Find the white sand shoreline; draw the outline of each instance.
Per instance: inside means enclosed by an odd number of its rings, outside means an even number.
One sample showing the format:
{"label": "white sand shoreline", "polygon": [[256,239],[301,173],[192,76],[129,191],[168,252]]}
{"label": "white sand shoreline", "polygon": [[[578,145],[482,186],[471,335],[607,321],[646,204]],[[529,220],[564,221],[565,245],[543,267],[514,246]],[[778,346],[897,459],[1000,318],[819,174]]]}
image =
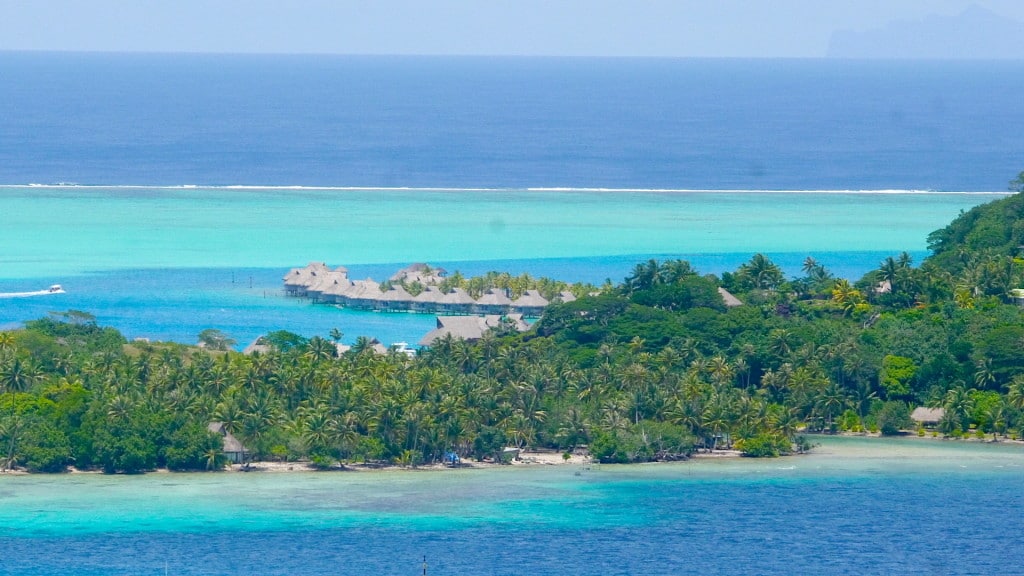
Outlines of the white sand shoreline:
{"label": "white sand shoreline", "polygon": [[[869,433],[844,433],[835,435],[812,434],[806,435],[813,447],[810,452],[771,459],[744,458],[738,450],[719,450],[695,453],[687,460],[614,465],[623,467],[638,466],[654,466],[703,462],[746,460],[766,462],[771,461],[784,462],[794,458],[815,458],[821,460],[833,460],[837,458],[863,458],[882,459],[892,457],[921,461],[948,456],[940,451],[957,448],[968,454],[989,447],[1024,451],[1024,440],[1002,438],[998,440],[973,438],[958,439],[928,436],[920,437],[913,433],[887,437]],[[507,463],[464,460],[457,467],[441,463],[423,464],[415,466],[381,462],[336,464],[329,468],[318,468],[308,461],[264,461],[250,462],[247,466],[232,464],[212,474],[338,473],[427,472],[469,470],[487,470],[559,467],[583,469],[602,465],[586,453],[574,453],[566,460],[563,452],[552,450],[527,450],[520,453],[519,457]],[[22,469],[0,471],[0,476],[52,475],[30,473]],[[79,470],[73,467],[66,474],[103,474],[102,470]],[[178,474],[165,469],[159,469],[148,472],[159,474]],[[203,473],[203,471],[183,471],[182,473]]]}

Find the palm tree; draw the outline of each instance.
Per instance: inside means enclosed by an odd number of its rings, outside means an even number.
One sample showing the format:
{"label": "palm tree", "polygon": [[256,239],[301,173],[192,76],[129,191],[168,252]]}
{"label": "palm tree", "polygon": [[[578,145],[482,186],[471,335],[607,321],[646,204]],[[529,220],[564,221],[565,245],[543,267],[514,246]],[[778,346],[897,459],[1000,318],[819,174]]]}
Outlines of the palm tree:
{"label": "palm tree", "polygon": [[1024,374],[1017,374],[1008,385],[1007,400],[1012,407],[1018,410],[1024,410]]}
{"label": "palm tree", "polygon": [[306,344],[303,356],[311,360],[314,364],[334,358],[337,354],[337,349],[336,345],[325,339],[318,336],[313,336]]}
{"label": "palm tree", "polygon": [[957,386],[947,391],[944,397],[944,407],[945,411],[960,430],[967,430],[969,426],[968,420],[970,413],[974,406],[974,403],[971,392],[962,383]]}
{"label": "palm tree", "polygon": [[974,376],[975,384],[978,389],[986,389],[996,382],[996,377],[993,371],[992,366],[991,359],[985,357],[978,360],[975,365],[976,369]]}
{"label": "palm tree", "polygon": [[802,270],[809,278],[812,274],[813,271],[819,267],[818,263],[812,256],[808,256],[803,260]]}
{"label": "palm tree", "polygon": [[889,282],[890,293],[897,294],[899,291],[899,279],[901,269],[899,263],[891,256],[882,261],[878,270],[879,278],[884,282]]}
{"label": "palm tree", "polygon": [[845,314],[848,315],[855,311],[859,305],[864,303],[864,297],[862,293],[851,285],[847,279],[840,279],[835,281],[832,291],[833,301],[842,308]]}
{"label": "palm tree", "polygon": [[826,388],[821,393],[815,405],[817,411],[825,418],[826,424],[826,429],[831,430],[834,416],[840,414],[847,404],[848,400],[845,394],[835,382],[830,382]]}
{"label": "palm tree", "polygon": [[759,252],[753,256],[749,262],[742,265],[739,270],[740,274],[744,275],[753,285],[756,288],[764,290],[773,290],[783,283],[784,277],[781,268],[764,255]]}
{"label": "palm tree", "polygon": [[33,364],[16,356],[5,364],[0,367],[0,390],[8,392],[23,392],[28,390],[39,378],[41,373],[37,367]]}

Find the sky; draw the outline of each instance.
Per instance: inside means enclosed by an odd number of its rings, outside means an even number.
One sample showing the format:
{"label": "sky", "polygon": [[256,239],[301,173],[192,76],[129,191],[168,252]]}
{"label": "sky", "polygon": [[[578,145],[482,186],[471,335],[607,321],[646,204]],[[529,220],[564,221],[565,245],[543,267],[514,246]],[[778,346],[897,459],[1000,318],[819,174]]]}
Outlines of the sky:
{"label": "sky", "polygon": [[[175,0],[0,0],[0,50],[373,54],[692,57],[826,57],[834,33],[861,34],[877,44],[876,32],[937,17],[952,18],[973,4],[1017,26],[1024,22],[1024,2],[1017,0],[445,0]],[[973,42],[966,38],[956,54],[969,56]]]}

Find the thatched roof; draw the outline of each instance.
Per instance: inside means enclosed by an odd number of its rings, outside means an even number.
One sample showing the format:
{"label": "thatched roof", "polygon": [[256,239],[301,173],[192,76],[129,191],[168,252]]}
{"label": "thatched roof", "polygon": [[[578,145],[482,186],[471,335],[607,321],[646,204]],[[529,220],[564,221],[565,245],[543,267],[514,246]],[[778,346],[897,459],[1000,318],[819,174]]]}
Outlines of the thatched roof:
{"label": "thatched roof", "polygon": [[505,293],[504,289],[490,289],[477,300],[477,304],[481,305],[496,306],[508,306],[512,304],[511,300]]}
{"label": "thatched roof", "polygon": [[208,424],[209,431],[223,436],[223,446],[222,451],[225,453],[245,453],[249,452],[233,434],[226,430],[224,423],[215,421]]}
{"label": "thatched roof", "polygon": [[510,314],[508,315],[464,316],[438,316],[437,321],[437,328],[427,333],[419,342],[419,346],[429,346],[436,340],[450,335],[455,338],[470,341],[478,340],[490,329],[509,324],[519,331],[526,331],[529,327],[523,319],[521,314]]}
{"label": "thatched roof", "polygon": [[414,302],[429,303],[441,303],[445,295],[437,288],[433,286],[428,286],[421,292],[412,298]]}
{"label": "thatched roof", "polygon": [[718,291],[724,302],[727,307],[731,307],[742,306],[743,302],[741,301],[729,292],[722,287],[718,287],[717,291]]}
{"label": "thatched roof", "polygon": [[575,301],[577,299],[575,295],[570,291],[562,291],[555,297],[563,303],[567,303]]}
{"label": "thatched roof", "polygon": [[329,272],[327,265],[321,262],[311,262],[305,267],[292,269],[282,278],[287,286],[307,286],[314,280],[317,275],[321,275]]}
{"label": "thatched roof", "polygon": [[520,307],[538,308],[547,306],[550,303],[536,290],[527,290],[518,298],[512,302],[513,306]]}
{"label": "thatched roof", "polygon": [[351,290],[346,293],[347,297],[354,300],[368,300],[379,301],[383,298],[383,293],[380,289],[379,284],[371,278],[364,280],[354,281]]}
{"label": "thatched roof", "polygon": [[441,301],[444,304],[472,304],[476,302],[463,288],[454,288],[453,290],[444,295]]}
{"label": "thatched roof", "polygon": [[318,273],[314,275],[308,285],[307,291],[313,293],[326,293],[330,291],[340,284],[348,284],[347,272],[334,271],[330,271]]}
{"label": "thatched roof", "polygon": [[381,298],[383,301],[394,302],[409,302],[413,301],[413,297],[405,288],[400,285],[395,285],[383,293]]}
{"label": "thatched roof", "polygon": [[326,295],[339,296],[346,296],[352,289],[354,285],[352,281],[345,278],[336,280],[331,286],[325,289],[322,293]]}
{"label": "thatched roof", "polygon": [[510,323],[517,331],[522,332],[527,330],[531,327],[524,319],[523,314],[515,313],[500,316],[490,315],[485,317],[485,321],[489,327],[497,327],[503,323],[508,324]]}
{"label": "thatched roof", "polygon": [[938,423],[944,416],[944,408],[937,408],[917,407],[911,414],[911,419],[920,423]]}
{"label": "thatched roof", "polygon": [[271,351],[271,346],[265,342],[264,338],[260,336],[243,349],[243,354],[250,355],[255,352],[264,353]]}
{"label": "thatched roof", "polygon": [[408,282],[419,282],[423,284],[435,285],[440,283],[446,274],[446,270],[439,267],[433,267],[425,263],[414,263],[398,271],[390,277],[390,281],[397,282],[405,281]]}

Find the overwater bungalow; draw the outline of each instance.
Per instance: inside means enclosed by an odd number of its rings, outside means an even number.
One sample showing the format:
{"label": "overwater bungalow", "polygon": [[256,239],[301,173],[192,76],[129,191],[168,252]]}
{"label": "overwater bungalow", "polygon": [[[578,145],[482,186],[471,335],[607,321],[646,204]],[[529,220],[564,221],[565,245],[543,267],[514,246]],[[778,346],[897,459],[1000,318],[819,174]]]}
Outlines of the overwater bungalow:
{"label": "overwater bungalow", "polygon": [[429,285],[420,293],[413,297],[410,307],[410,311],[428,313],[436,311],[440,309],[445,295],[440,289],[435,286]]}
{"label": "overwater bungalow", "polygon": [[316,279],[317,274],[326,274],[329,270],[326,264],[321,262],[311,262],[306,267],[291,269],[283,278],[286,294],[294,296],[306,296],[308,288]]}
{"label": "overwater bungalow", "polygon": [[542,314],[545,307],[549,305],[549,301],[541,296],[538,290],[526,290],[521,296],[512,302],[512,307],[515,311],[527,316],[534,317],[538,317]]}
{"label": "overwater bungalow", "polygon": [[[507,289],[491,288],[477,300],[461,288],[455,288],[445,294],[439,286],[444,280],[446,272],[443,268],[435,268],[423,263],[413,264],[393,274],[385,289],[371,278],[364,280],[351,280],[347,268],[341,267],[331,270],[323,262],[313,262],[304,267],[291,269],[283,278],[285,295],[310,298],[314,301],[365,310],[400,312],[442,313],[447,315],[472,314],[494,315],[521,314],[531,317],[539,317],[550,302],[536,290],[528,290],[513,301]],[[572,292],[565,291],[555,296],[552,302],[570,302],[576,299]],[[408,287],[414,284],[423,289],[413,297]]]}
{"label": "overwater bungalow", "polygon": [[443,296],[441,302],[439,313],[452,314],[471,314],[476,301],[462,288],[455,288]]}
{"label": "overwater bungalow", "polygon": [[512,306],[512,301],[503,289],[492,288],[488,290],[477,300],[473,308],[473,312],[480,314],[493,315],[500,315],[510,313]]}
{"label": "overwater bungalow", "polygon": [[445,268],[436,267],[432,267],[425,263],[414,263],[398,271],[390,277],[390,281],[395,282],[403,282],[410,283],[417,282],[424,285],[436,285],[441,283],[447,274]]}
{"label": "overwater bungalow", "polygon": [[380,302],[380,306],[378,309],[386,311],[410,311],[414,298],[406,289],[399,284],[391,286],[388,290],[383,293]]}
{"label": "overwater bungalow", "polygon": [[333,292],[337,291],[338,286],[348,284],[347,270],[342,268],[332,271],[322,272],[315,275],[313,280],[307,288],[307,296],[315,300],[320,301],[330,302],[332,297],[328,296]]}
{"label": "overwater bungalow", "polygon": [[366,280],[354,282],[353,288],[347,296],[347,306],[359,309],[370,310],[378,310],[381,304],[384,294],[380,289],[380,285],[371,278],[367,278]]}

